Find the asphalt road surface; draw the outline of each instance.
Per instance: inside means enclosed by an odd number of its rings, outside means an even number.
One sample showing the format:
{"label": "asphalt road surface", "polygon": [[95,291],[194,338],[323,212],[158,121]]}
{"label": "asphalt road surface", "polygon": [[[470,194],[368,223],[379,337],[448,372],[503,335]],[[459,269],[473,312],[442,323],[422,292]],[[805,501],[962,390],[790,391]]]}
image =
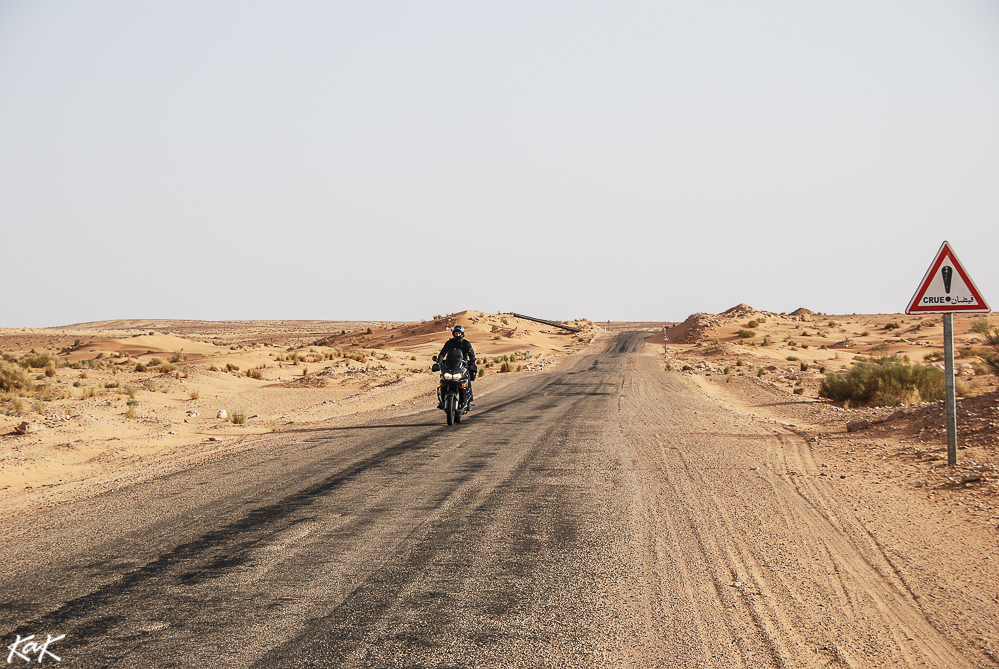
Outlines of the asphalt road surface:
{"label": "asphalt road surface", "polygon": [[967,662],[930,623],[879,543],[849,513],[834,481],[796,475],[816,469],[805,443],[707,399],[681,374],[663,372],[656,356],[643,352],[645,333],[625,333],[598,355],[581,356],[554,373],[523,376],[482,396],[463,424],[449,427],[436,409],[343,427],[305,430],[265,436],[262,447],[199,468],[42,513],[4,529],[0,630],[6,646],[25,636],[65,636],[48,647],[64,667],[687,667],[966,666]]}

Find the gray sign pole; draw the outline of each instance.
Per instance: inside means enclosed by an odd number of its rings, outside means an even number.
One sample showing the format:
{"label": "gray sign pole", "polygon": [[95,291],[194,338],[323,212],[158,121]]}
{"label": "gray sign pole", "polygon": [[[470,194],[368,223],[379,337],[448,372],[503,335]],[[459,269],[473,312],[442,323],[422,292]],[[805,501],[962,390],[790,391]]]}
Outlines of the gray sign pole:
{"label": "gray sign pole", "polygon": [[954,356],[953,313],[945,313],[943,316],[944,330],[945,365],[946,397],[946,413],[948,456],[948,465],[957,465],[957,436],[956,413],[955,368]]}

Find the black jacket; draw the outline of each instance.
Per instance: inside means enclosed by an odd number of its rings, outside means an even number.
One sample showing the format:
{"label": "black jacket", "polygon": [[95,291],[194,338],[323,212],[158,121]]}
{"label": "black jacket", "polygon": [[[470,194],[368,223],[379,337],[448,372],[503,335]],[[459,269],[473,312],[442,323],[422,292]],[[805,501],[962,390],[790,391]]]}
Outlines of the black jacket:
{"label": "black jacket", "polygon": [[476,359],[474,351],[470,342],[463,338],[451,337],[443,346],[439,355],[439,359],[443,360],[447,352],[455,348],[460,350],[467,361],[470,369],[474,368]]}

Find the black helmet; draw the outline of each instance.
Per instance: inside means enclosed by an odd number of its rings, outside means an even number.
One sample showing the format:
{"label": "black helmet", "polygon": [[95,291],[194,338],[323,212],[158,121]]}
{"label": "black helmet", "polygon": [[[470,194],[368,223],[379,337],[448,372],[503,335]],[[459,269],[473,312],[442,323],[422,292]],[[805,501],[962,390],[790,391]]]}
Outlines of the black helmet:
{"label": "black helmet", "polygon": [[452,335],[456,337],[463,337],[465,333],[465,328],[461,325],[455,325],[452,329]]}

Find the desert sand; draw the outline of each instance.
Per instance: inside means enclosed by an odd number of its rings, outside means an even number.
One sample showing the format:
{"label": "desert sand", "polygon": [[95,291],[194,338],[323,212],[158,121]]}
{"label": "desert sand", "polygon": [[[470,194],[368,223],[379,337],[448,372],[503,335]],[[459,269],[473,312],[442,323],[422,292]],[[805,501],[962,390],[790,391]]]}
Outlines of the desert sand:
{"label": "desert sand", "polygon": [[[251,447],[248,436],[335,421],[411,401],[416,409],[434,405],[438,376],[429,369],[454,324],[463,324],[479,358],[480,377],[474,385],[478,395],[509,375],[538,373],[590,344],[599,330],[587,321],[574,323],[583,329],[578,333],[506,315],[466,311],[418,323],[302,321],[215,322],[158,320],[101,322],[46,329],[0,329],[0,354],[11,362],[41,353],[59,361],[48,372],[43,368],[30,369],[35,391],[4,394],[0,409],[0,514],[17,514],[105,492]],[[28,432],[16,433],[23,424]]]}
{"label": "desert sand", "polygon": [[[957,362],[963,397],[959,398],[959,466],[946,466],[946,435],[942,402],[921,402],[900,407],[848,408],[818,397],[824,373],[848,368],[856,359],[887,352],[926,364],[942,365],[942,323],[940,317],[897,314],[825,315],[802,309],[781,315],[740,304],[720,314],[693,314],[682,323],[573,323],[583,329],[576,333],[506,315],[466,311],[418,323],[301,321],[233,322],[177,321],[120,321],[82,324],[61,328],[0,330],[0,353],[13,361],[35,352],[59,358],[52,377],[42,369],[30,370],[41,391],[22,398],[9,394],[0,406],[0,514],[20,514],[93,495],[255,447],[252,435],[326,424],[402,405],[417,411],[433,405],[438,377],[428,369],[454,324],[464,325],[481,361],[477,395],[519,374],[543,374],[564,359],[599,344],[616,330],[649,330],[648,345],[661,350],[663,369],[694,377],[705,391],[723,403],[798,432],[843,468],[877,483],[927,489],[939,503],[950,504],[973,522],[999,528],[995,497],[999,488],[997,380],[974,354],[983,339],[970,330],[971,315],[955,317],[955,349],[965,353]],[[867,418],[868,429],[847,432],[846,423]],[[15,427],[27,422],[27,434],[16,434]]]}

